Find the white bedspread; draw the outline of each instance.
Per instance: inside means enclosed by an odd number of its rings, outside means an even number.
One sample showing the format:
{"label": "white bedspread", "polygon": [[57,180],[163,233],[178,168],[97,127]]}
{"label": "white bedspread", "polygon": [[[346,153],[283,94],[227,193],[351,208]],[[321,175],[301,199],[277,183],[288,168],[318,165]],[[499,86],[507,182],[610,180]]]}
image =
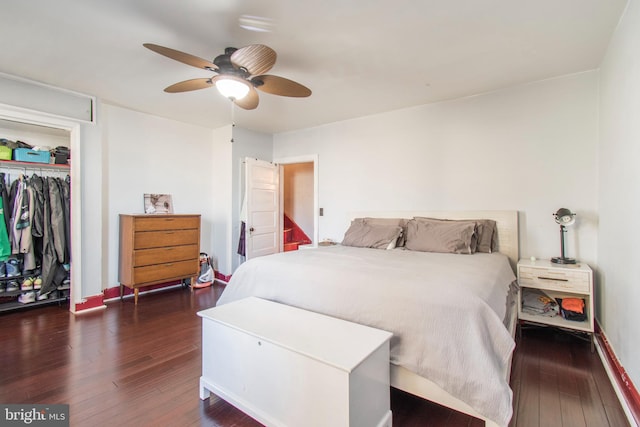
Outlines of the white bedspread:
{"label": "white bedspread", "polygon": [[403,250],[386,250],[345,247],[340,245],[281,253],[252,259],[238,268],[218,301],[219,305],[252,295],[390,331],[394,334],[391,343],[391,362],[429,379],[454,396],[467,403],[479,413],[501,425],[507,425],[512,413],[512,392],[506,380],[506,371],[515,343],[502,322],[506,309],[506,298],[510,284],[515,278],[506,256],[499,254],[454,255]]}

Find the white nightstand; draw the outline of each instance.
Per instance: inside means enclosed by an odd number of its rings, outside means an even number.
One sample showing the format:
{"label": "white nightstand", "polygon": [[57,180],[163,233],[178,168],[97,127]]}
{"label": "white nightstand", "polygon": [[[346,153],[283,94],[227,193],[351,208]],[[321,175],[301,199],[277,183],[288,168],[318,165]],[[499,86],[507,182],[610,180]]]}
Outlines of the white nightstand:
{"label": "white nightstand", "polygon": [[[593,272],[586,263],[570,264],[556,264],[546,260],[538,260],[534,261],[523,259],[518,262],[517,269],[518,282],[520,287],[518,298],[518,319],[523,321],[553,326],[566,329],[590,334],[592,350],[593,350],[594,314]],[[522,292],[524,288],[533,288],[541,290],[551,298],[564,298],[575,297],[584,299],[587,319],[583,321],[566,320],[561,316],[548,317],[522,312]]]}

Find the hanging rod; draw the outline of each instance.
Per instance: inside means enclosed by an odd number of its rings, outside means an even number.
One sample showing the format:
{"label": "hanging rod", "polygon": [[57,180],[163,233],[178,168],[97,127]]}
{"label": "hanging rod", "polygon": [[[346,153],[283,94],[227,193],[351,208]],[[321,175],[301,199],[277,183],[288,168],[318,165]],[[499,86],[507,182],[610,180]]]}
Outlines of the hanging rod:
{"label": "hanging rod", "polygon": [[12,176],[13,174],[20,173],[24,175],[34,174],[38,174],[42,176],[64,177],[70,174],[70,165],[48,164],[44,164],[21,162],[2,160],[0,163],[0,171]]}

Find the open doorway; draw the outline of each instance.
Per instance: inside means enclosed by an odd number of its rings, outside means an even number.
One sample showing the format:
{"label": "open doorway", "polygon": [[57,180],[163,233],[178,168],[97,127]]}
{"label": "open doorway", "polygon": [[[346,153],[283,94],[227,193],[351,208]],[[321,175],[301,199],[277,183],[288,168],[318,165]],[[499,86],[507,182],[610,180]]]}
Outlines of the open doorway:
{"label": "open doorway", "polygon": [[297,250],[300,246],[311,244],[314,231],[313,171],[314,167],[312,162],[284,164],[281,170],[283,207],[282,212],[283,234],[283,251]]}
{"label": "open doorway", "polygon": [[312,156],[297,158],[281,159],[276,162],[280,165],[280,221],[282,233],[281,246],[281,251],[297,250],[302,246],[309,245],[313,246],[317,245],[318,228],[317,173],[317,156]]}

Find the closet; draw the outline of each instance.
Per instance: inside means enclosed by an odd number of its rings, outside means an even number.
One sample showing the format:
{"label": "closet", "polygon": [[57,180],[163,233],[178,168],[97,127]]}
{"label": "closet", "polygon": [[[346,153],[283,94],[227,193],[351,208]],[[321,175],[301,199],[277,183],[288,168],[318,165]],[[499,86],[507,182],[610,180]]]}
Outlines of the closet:
{"label": "closet", "polygon": [[[70,163],[59,164],[37,163],[9,160],[0,160],[0,189],[4,218],[0,214],[0,226],[5,228],[6,234],[0,229],[0,312],[34,307],[46,304],[65,303],[70,299],[71,283],[71,219],[70,204],[71,190]],[[0,120],[0,138],[13,142],[20,141],[43,149],[59,147],[69,147],[69,132],[59,129],[4,120]]]}

